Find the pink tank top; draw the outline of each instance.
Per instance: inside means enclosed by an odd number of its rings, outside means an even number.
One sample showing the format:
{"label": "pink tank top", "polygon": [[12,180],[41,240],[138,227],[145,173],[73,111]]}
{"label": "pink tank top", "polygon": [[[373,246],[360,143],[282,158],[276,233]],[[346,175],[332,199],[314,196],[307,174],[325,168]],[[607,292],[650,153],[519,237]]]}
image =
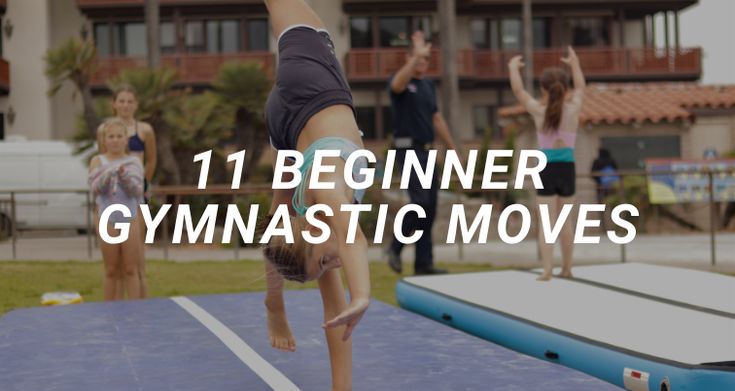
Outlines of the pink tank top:
{"label": "pink tank top", "polygon": [[576,140],[576,132],[560,130],[558,131],[537,131],[538,140],[540,149],[572,148],[574,148]]}

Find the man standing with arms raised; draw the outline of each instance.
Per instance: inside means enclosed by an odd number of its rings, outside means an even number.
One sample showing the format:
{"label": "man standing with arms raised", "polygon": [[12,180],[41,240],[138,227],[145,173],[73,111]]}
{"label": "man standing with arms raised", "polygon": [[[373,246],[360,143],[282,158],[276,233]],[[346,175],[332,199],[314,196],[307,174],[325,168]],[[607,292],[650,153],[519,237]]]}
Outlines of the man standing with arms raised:
{"label": "man standing with arms raised", "polygon": [[[414,150],[422,167],[426,169],[429,153],[436,136],[449,149],[456,149],[444,118],[437,108],[435,87],[433,82],[423,77],[428,69],[431,44],[426,44],[423,32],[417,30],[412,36],[412,49],[407,55],[405,64],[389,81],[388,85],[394,119],[393,128],[394,147],[397,151],[396,156],[399,167],[403,166],[407,150]],[[407,215],[403,222],[402,232],[405,236],[416,230],[423,230],[423,234],[416,244],[416,251],[414,269],[416,275],[429,274],[444,274],[446,270],[434,268],[431,230],[436,214],[438,192],[435,173],[430,189],[423,189],[416,173],[412,173],[408,185],[408,190],[411,203],[421,206],[426,213],[426,218],[420,218],[414,213]],[[392,270],[398,273],[402,272],[400,253],[404,244],[394,238],[387,253],[388,263]]]}

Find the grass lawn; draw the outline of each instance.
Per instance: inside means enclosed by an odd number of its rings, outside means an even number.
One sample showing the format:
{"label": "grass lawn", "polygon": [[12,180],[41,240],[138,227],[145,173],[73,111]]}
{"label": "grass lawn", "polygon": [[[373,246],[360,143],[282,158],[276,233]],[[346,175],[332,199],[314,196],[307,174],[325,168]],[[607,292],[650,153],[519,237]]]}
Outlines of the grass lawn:
{"label": "grass lawn", "polygon": [[[17,308],[39,306],[41,295],[46,292],[59,291],[75,291],[80,293],[86,302],[102,300],[102,264],[85,262],[24,262],[0,262],[0,315]],[[216,262],[208,261],[185,263],[158,261],[148,261],[146,271],[150,297],[165,297],[179,295],[196,295],[259,291],[265,290],[264,270],[262,262],[249,261],[233,262]],[[394,290],[398,277],[384,263],[370,263],[373,298],[394,305],[396,304]],[[462,264],[439,264],[454,273],[480,271],[492,270],[492,265]],[[287,282],[287,289],[303,289],[316,288],[316,282],[302,284]]]}

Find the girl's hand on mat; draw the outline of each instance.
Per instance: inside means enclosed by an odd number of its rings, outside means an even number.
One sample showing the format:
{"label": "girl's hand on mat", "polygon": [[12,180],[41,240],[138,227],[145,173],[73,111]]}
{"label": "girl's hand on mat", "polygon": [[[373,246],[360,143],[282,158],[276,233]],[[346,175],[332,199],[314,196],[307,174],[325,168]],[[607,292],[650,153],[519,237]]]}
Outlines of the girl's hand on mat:
{"label": "girl's hand on mat", "polygon": [[508,64],[509,68],[515,70],[519,69],[525,66],[522,56],[519,55],[515,55],[517,56],[512,57]]}
{"label": "girl's hand on mat", "polygon": [[342,340],[343,341],[347,341],[350,337],[354,328],[360,321],[368,307],[369,303],[369,299],[354,298],[356,299],[352,299],[347,309],[333,319],[324,323],[322,327],[325,329],[330,328],[334,328],[342,325],[346,325]]}

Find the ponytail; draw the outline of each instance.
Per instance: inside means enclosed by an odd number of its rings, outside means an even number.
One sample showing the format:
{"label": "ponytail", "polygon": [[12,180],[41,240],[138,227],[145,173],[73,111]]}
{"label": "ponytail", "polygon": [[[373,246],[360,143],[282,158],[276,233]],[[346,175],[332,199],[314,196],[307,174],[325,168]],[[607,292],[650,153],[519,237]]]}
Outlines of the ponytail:
{"label": "ponytail", "polygon": [[569,76],[567,72],[559,68],[546,68],[543,73],[540,82],[542,88],[548,92],[548,101],[543,124],[542,131],[549,132],[553,132],[557,131],[560,125],[561,121],[565,97],[568,88],[569,80]]}

